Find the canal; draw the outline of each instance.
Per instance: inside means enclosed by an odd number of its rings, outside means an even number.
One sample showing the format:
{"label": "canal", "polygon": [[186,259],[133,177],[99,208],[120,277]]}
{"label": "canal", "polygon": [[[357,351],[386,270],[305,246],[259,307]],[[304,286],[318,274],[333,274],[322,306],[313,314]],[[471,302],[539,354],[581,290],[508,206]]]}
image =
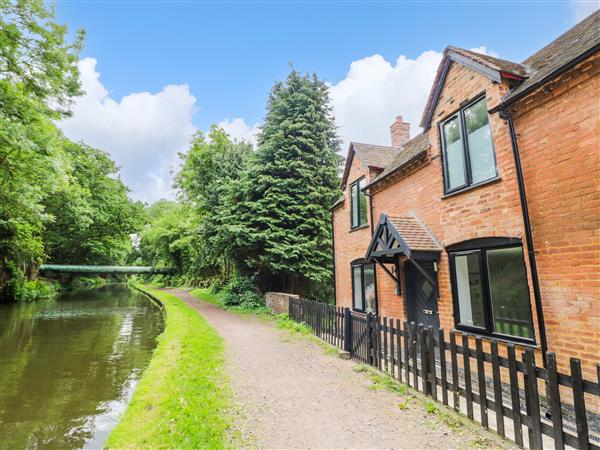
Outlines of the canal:
{"label": "canal", "polygon": [[163,317],[159,308],[142,294],[124,285],[117,284],[89,290],[81,290],[64,293],[54,300],[20,304],[0,304],[0,447],[9,449],[40,448],[74,449],[83,448],[102,448],[103,443],[125,409],[134,389],[149,361],[163,327]]}

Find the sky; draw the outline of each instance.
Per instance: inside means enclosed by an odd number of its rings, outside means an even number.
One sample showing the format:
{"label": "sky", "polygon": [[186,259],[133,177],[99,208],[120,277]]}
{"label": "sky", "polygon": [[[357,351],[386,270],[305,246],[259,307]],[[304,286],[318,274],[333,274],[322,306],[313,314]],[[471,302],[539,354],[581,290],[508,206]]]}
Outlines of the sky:
{"label": "sky", "polygon": [[411,124],[411,135],[418,134],[420,117],[445,46],[453,45],[520,62],[600,7],[600,0],[419,2],[297,1],[278,2],[222,1],[121,1],[65,0],[56,2],[57,22],[67,24],[71,34],[80,27],[88,32],[79,65],[84,96],[78,98],[73,107],[73,117],[58,123],[68,137],[107,151],[121,168],[121,177],[131,190],[131,198],[150,203],[162,198],[173,199],[172,179],[180,163],[179,153],[185,152],[195,131],[207,131],[213,123],[220,125],[234,138],[254,141],[264,118],[267,95],[275,81],[285,79],[292,65],[299,72],[315,73],[329,84],[331,101],[342,144],[340,151],[345,156],[349,141],[390,145],[389,126],[398,114]]}

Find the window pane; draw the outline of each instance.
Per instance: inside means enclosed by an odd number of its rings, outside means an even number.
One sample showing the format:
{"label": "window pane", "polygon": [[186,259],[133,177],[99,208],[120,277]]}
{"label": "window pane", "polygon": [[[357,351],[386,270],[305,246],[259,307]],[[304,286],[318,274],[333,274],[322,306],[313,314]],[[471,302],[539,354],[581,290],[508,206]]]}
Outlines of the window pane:
{"label": "window pane", "polygon": [[360,207],[360,216],[359,225],[366,224],[367,222],[367,198],[365,193],[363,190],[365,186],[365,179],[361,179],[358,184],[359,189]]}
{"label": "window pane", "polygon": [[533,330],[529,295],[523,259],[523,251],[521,246],[487,251],[487,258],[488,274],[493,315],[494,330],[499,333],[526,338],[533,338]]}
{"label": "window pane", "polygon": [[463,185],[466,181],[464,165],[464,154],[462,140],[460,134],[460,129],[458,117],[456,117],[448,122],[443,126],[446,157],[447,173],[447,188],[450,189]]}
{"label": "window pane", "polygon": [[375,287],[374,264],[368,264],[364,266],[364,280],[365,284],[364,288],[365,298],[365,310],[368,312],[375,312],[375,301],[376,295],[375,291]]}
{"label": "window pane", "polygon": [[353,300],[354,308],[362,310],[364,309],[364,306],[362,294],[362,287],[361,266],[352,266],[353,280]]}
{"label": "window pane", "polygon": [[351,222],[353,227],[358,225],[358,195],[357,186],[358,185],[354,184],[351,187]]}
{"label": "window pane", "polygon": [[484,308],[482,292],[482,284],[480,269],[480,253],[473,253],[466,255],[459,255],[455,257],[455,265],[458,300],[459,304],[459,323],[468,326],[485,328]]}
{"label": "window pane", "polygon": [[464,109],[464,115],[467,133],[472,180],[472,184],[482,181],[492,178],[496,175],[496,171],[490,126],[489,125],[486,100],[484,98],[479,101],[468,108]]}

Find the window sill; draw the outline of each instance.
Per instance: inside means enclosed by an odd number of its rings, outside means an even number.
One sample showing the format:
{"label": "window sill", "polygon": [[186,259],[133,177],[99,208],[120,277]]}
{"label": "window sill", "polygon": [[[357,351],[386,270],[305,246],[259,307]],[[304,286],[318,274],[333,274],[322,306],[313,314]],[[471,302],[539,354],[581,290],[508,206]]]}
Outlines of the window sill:
{"label": "window sill", "polygon": [[477,183],[446,194],[441,197],[442,200],[457,195],[476,189],[480,187],[499,182],[503,179],[497,175],[496,177]]}
{"label": "window sill", "polygon": [[496,335],[478,332],[470,329],[464,329],[455,327],[454,331],[463,334],[476,337],[480,337],[484,338],[488,340],[499,342],[507,344],[511,344],[526,348],[537,349],[541,347],[533,340],[529,340],[517,338],[513,339],[507,336]]}
{"label": "window sill", "polygon": [[349,232],[351,233],[352,232],[367,228],[369,227],[369,224],[367,223],[365,224],[351,228]]}

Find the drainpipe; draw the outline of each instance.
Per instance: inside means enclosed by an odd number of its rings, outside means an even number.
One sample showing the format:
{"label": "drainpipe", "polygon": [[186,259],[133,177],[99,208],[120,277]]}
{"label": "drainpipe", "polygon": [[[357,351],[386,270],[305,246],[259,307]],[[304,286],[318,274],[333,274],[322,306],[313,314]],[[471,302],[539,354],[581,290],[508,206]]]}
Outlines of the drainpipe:
{"label": "drainpipe", "polygon": [[335,254],[334,231],[334,212],[332,209],[331,214],[331,237],[332,253],[333,285],[334,305],[337,305],[336,282],[336,267]]}
{"label": "drainpipe", "polygon": [[524,181],[516,133],[512,116],[511,114],[501,109],[500,117],[506,119],[508,123],[512,146],[519,192],[526,239],[527,244],[530,269],[539,328],[540,340],[544,368],[546,367],[547,339],[539,283],[534,244],[532,233]]}

